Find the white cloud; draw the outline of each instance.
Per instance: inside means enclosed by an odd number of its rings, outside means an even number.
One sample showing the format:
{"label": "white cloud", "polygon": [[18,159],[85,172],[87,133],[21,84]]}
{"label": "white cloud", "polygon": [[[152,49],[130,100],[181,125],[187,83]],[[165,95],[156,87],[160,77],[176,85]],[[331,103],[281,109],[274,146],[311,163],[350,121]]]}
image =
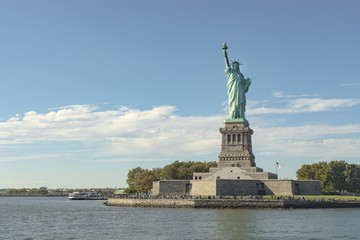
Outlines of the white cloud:
{"label": "white cloud", "polygon": [[253,144],[260,153],[262,155],[298,157],[314,157],[326,159],[353,158],[360,156],[360,140],[359,136],[360,130],[360,124],[353,124],[351,125],[336,126],[324,125],[311,125],[295,127],[284,127],[268,128],[254,127],[254,133]]}
{"label": "white cloud", "polygon": [[337,108],[347,107],[351,107],[360,104],[360,99],[331,99],[309,98],[300,98],[298,99],[290,100],[286,101],[287,105],[281,108],[266,108],[268,107],[249,108],[247,111],[247,115],[270,114],[284,114],[312,112],[316,112],[329,111],[333,110]]}
{"label": "white cloud", "polygon": [[143,155],[156,154],[161,156],[188,155],[193,154],[198,155],[207,154],[217,148],[219,137],[218,128],[224,117],[220,116],[202,117],[203,116],[182,117],[175,114],[176,106],[158,106],[144,111],[123,107],[115,110],[97,111],[96,107],[89,105],[73,105],[59,108],[55,111],[43,114],[32,111],[25,113],[23,117],[17,116],[4,122],[0,122],[0,149],[14,145],[35,144],[39,142],[47,142],[51,143],[62,142],[79,142],[86,143],[90,151],[95,151],[94,156],[128,156],[136,154]]}
{"label": "white cloud", "polygon": [[360,83],[345,83],[347,84],[343,84],[340,86],[360,86]]}
{"label": "white cloud", "polygon": [[274,91],[276,92],[272,92],[272,94],[274,97],[281,98],[297,98],[302,97],[300,98],[307,97],[318,97],[321,95],[317,94],[304,94],[296,95],[288,94],[284,94],[284,92],[282,91]]}
{"label": "white cloud", "polygon": [[[0,123],[0,149],[15,148],[21,149],[25,157],[1,156],[0,161],[14,161],[19,160],[60,157],[64,154],[88,154],[99,161],[112,162],[141,161],[154,161],[164,159],[175,159],[187,157],[194,157],[209,154],[213,154],[216,158],[208,160],[217,160],[216,156],[220,151],[221,136],[218,130],[226,116],[199,116],[183,117],[176,114],[176,106],[158,106],[145,111],[123,107],[113,110],[99,111],[96,107],[89,105],[75,105],[59,108],[43,114],[32,111],[25,113],[23,117],[19,115]],[[295,156],[333,158],[337,157],[342,158],[360,156],[360,124],[351,124],[338,126],[326,125],[309,125],[293,127],[269,127],[267,122],[256,121],[257,125],[253,125],[254,132],[253,141],[254,151],[261,155],[270,156]],[[344,100],[340,99],[296,99],[291,102],[291,107],[282,111],[296,112],[319,111],[341,106],[352,106],[359,103],[357,99]],[[79,149],[67,151],[63,149],[61,153],[41,154],[26,153],[26,149],[37,148],[39,143],[45,143],[55,146],[70,142],[81,143]]]}
{"label": "white cloud", "polygon": [[[292,157],[301,157],[321,159],[328,160],[343,159],[352,158],[357,158],[360,154],[360,139],[345,139],[324,139],[320,141],[290,141],[268,142],[266,146],[271,146],[271,149],[264,151],[260,151],[261,155],[271,156]],[[260,147],[259,145],[256,146]]]}
{"label": "white cloud", "polygon": [[58,154],[39,154],[37,155],[32,155],[20,156],[16,156],[2,157],[0,158],[0,162],[16,161],[23,160],[31,160],[48,159],[57,158],[69,156],[69,154],[62,154],[64,155]]}
{"label": "white cloud", "polygon": [[147,157],[148,158],[142,157],[144,158],[136,157],[128,157],[122,158],[119,157],[115,158],[109,158],[100,160],[96,160],[95,158],[95,161],[108,163],[115,162],[158,162],[167,161],[170,159],[166,158],[158,158],[160,157],[155,158]]}

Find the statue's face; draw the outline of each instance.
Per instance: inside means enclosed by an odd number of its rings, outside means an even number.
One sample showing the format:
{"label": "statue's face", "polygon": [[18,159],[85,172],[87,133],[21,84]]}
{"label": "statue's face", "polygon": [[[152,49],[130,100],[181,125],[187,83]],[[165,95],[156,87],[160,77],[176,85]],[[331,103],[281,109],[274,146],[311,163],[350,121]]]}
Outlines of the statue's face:
{"label": "statue's face", "polygon": [[237,71],[239,71],[239,64],[237,63],[232,63],[232,68]]}

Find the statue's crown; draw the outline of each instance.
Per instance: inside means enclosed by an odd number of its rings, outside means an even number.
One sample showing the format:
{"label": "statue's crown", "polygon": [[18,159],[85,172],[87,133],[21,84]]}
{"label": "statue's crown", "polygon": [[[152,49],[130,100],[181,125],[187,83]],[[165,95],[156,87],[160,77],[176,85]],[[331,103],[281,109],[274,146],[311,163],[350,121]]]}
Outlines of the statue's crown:
{"label": "statue's crown", "polygon": [[235,63],[239,65],[244,65],[238,60],[235,59],[231,61],[233,63],[231,64]]}

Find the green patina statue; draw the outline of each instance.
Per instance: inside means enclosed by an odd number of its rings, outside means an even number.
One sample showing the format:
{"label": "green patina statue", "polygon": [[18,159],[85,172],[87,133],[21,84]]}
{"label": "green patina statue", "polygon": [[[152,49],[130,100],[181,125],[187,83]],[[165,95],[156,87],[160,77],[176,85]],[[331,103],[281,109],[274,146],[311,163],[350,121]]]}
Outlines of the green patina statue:
{"label": "green patina statue", "polygon": [[241,63],[236,60],[232,61],[232,66],[230,66],[227,54],[227,46],[225,42],[222,47],[224,54],[226,67],[225,70],[228,80],[227,86],[228,90],[229,112],[230,118],[225,120],[225,122],[247,122],[245,116],[245,112],[246,98],[245,94],[248,90],[251,83],[251,79],[249,78],[245,79],[243,75],[240,71],[240,67]]}

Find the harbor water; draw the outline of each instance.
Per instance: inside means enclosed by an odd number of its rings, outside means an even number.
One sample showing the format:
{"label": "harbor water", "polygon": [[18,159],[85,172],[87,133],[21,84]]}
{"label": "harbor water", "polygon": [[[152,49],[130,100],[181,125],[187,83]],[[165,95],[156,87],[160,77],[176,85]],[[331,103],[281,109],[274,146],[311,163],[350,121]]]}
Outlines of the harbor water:
{"label": "harbor water", "polygon": [[26,240],[35,239],[269,239],[311,239],[315,240],[336,239],[359,239],[360,233],[360,209],[305,209],[289,210],[271,209],[267,210],[259,209],[177,209],[109,207],[104,205],[104,201],[72,201],[62,197],[0,197],[0,239],[22,239]]}

